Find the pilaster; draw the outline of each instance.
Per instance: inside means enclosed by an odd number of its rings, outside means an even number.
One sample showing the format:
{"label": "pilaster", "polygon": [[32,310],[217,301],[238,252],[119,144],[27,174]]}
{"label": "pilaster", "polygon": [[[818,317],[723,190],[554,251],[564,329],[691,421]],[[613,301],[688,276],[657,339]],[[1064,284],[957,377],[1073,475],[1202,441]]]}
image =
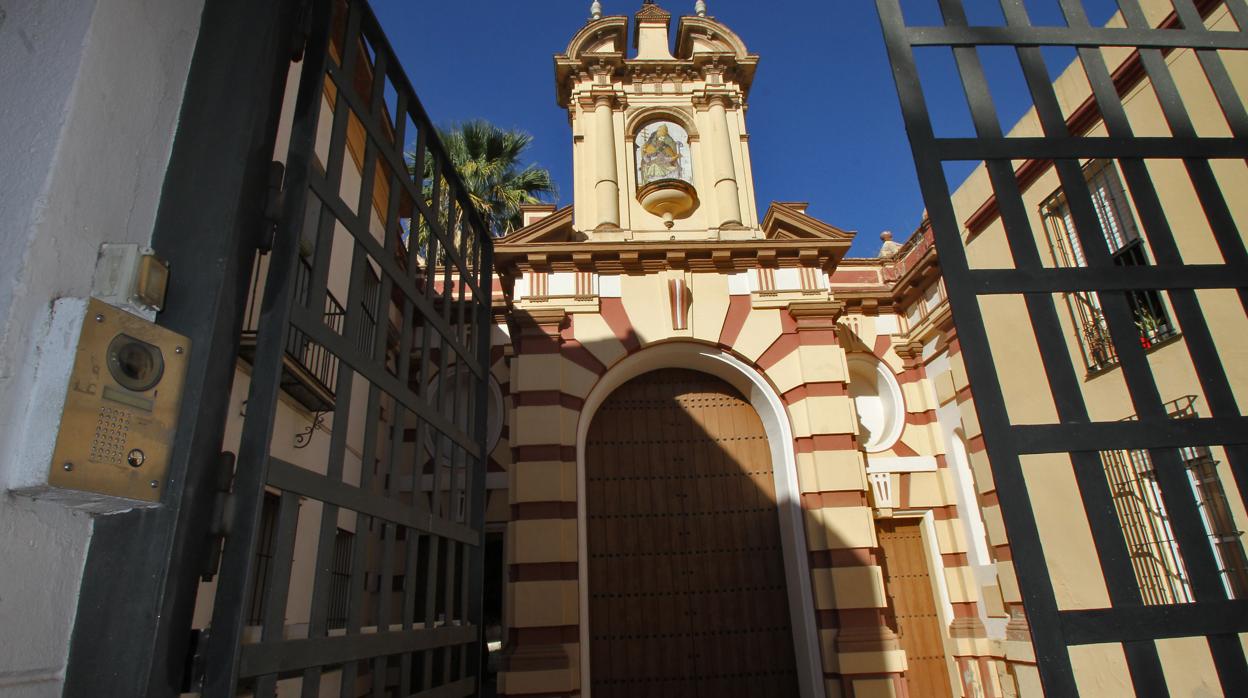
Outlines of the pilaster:
{"label": "pilaster", "polygon": [[508,525],[506,619],[508,635],[499,681],[499,695],[565,695],[579,689],[579,639],[575,467],[575,426],[580,404],[566,404],[562,351],[568,319],[565,309],[555,307],[515,310],[512,323],[515,351],[513,362],[513,464],[509,472],[510,520]]}
{"label": "pilaster", "polygon": [[[700,111],[708,111],[710,115],[710,133],[707,142],[710,150],[718,224],[720,228],[742,228],[742,219],[739,190],[731,131],[728,119],[728,108],[734,106],[734,92],[719,86],[709,86],[694,93],[693,104]],[[714,74],[712,70],[707,70],[707,80],[709,84]]]}

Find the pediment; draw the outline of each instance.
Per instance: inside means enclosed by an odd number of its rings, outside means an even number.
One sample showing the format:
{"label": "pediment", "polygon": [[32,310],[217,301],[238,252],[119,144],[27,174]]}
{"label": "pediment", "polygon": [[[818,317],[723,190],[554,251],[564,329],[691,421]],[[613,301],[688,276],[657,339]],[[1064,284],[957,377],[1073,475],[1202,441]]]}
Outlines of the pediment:
{"label": "pediment", "polygon": [[665,20],[670,19],[671,14],[656,4],[650,3],[644,5],[635,15],[636,19],[641,20]]}
{"label": "pediment", "polygon": [[857,233],[838,228],[806,214],[802,209],[805,205],[781,202],[773,202],[762,223],[765,239],[784,240],[826,240],[842,242],[849,246]]}
{"label": "pediment", "polygon": [[573,228],[573,205],[568,205],[550,215],[496,240],[496,247],[522,245],[531,245],[582,241],[587,237]]}
{"label": "pediment", "polygon": [[677,57],[688,59],[696,53],[713,52],[730,54],[740,60],[758,58],[750,53],[739,35],[717,20],[707,17],[686,16],[681,18],[677,33]]}
{"label": "pediment", "polygon": [[572,39],[564,53],[556,58],[578,60],[587,54],[600,54],[612,52],[622,55],[626,42],[628,19],[622,16],[612,16],[588,22]]}

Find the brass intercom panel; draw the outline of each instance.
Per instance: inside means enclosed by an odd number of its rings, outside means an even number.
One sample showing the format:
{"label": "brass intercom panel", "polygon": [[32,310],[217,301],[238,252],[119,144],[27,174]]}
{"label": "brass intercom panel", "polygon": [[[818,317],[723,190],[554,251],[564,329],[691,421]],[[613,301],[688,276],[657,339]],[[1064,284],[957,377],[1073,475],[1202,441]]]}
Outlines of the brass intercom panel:
{"label": "brass intercom panel", "polygon": [[190,348],[189,339],[92,298],[87,309],[70,378],[48,482],[55,487],[152,502],[161,500],[182,394]]}

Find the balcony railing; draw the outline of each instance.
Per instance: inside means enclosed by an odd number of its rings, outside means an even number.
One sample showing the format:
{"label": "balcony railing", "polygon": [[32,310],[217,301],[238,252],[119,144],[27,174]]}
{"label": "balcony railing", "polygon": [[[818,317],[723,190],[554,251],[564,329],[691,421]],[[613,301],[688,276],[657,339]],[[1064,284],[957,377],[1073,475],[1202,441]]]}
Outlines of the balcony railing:
{"label": "balcony railing", "polygon": [[[1109,332],[1107,323],[1098,301],[1087,294],[1077,293],[1072,295],[1076,317],[1082,325],[1079,336],[1088,370],[1093,373],[1105,370],[1118,364],[1118,353]],[[1160,307],[1160,303],[1139,294],[1131,297],[1132,306],[1136,309],[1137,326],[1141,345],[1146,350],[1177,335],[1177,330],[1169,321],[1163,310],[1152,311],[1153,307]]]}
{"label": "balcony railing", "polygon": [[[283,360],[282,390],[311,412],[333,411],[335,399],[334,387],[337,380],[339,359],[324,347],[312,341],[296,327],[292,326],[288,334]],[[254,360],[257,337],[261,315],[262,295],[269,262],[268,255],[259,255],[255,261],[240,343],[239,357],[250,363]],[[333,295],[326,292],[323,318],[327,327],[340,335],[344,331],[345,310]],[[309,292],[311,269],[306,259],[301,258],[296,268],[295,291],[298,302],[306,303]]]}

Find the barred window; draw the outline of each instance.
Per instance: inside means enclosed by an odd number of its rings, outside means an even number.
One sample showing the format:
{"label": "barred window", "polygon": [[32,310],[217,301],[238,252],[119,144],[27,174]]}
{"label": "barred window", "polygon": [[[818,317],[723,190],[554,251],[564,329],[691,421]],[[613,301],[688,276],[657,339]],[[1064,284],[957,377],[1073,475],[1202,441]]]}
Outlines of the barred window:
{"label": "barred window", "polygon": [[[1089,163],[1084,170],[1101,230],[1115,263],[1122,266],[1140,266],[1150,264],[1143,242],[1127,202],[1127,195],[1112,163],[1107,160],[1096,160]],[[1101,370],[1117,363],[1117,352],[1110,338],[1099,296],[1094,292],[1076,292],[1064,294],[1078,329],[1081,348],[1089,371]],[[1087,267],[1086,255],[1078,238],[1068,202],[1064,193],[1059,189],[1043,203],[1041,208],[1049,243],[1057,265],[1063,267]],[[1128,301],[1144,349],[1172,336],[1176,333],[1159,294],[1154,290],[1129,292]]]}
{"label": "barred window", "polygon": [[260,529],[254,555],[255,559],[253,571],[250,602],[248,606],[248,625],[262,625],[264,618],[264,593],[272,576],[276,529],[280,497],[272,493],[266,492],[262,503]]}
{"label": "barred window", "polygon": [[332,562],[330,570],[330,592],[327,624],[329,628],[346,628],[349,600],[352,552],[354,537],[353,533],[339,528],[335,536]]}
{"label": "barred window", "polygon": [[[1172,531],[1168,514],[1155,478],[1154,464],[1146,450],[1101,452],[1101,458],[1143,602],[1147,605],[1186,603],[1194,601],[1189,578]],[[1229,598],[1248,599],[1248,562],[1241,541],[1242,532],[1236,529],[1217,470],[1217,464],[1207,447],[1179,449]]]}

